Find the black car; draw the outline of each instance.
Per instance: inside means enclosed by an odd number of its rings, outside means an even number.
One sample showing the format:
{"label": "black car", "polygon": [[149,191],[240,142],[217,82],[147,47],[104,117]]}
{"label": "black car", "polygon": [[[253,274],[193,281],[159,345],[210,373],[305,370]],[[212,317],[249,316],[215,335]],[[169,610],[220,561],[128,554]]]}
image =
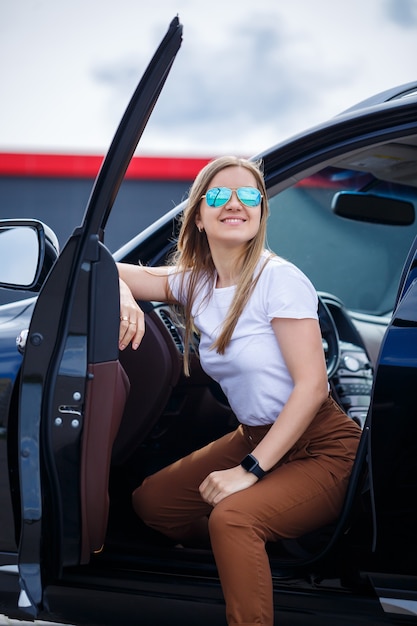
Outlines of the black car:
{"label": "black car", "polygon": [[[35,296],[0,308],[0,612],[19,619],[39,619],[89,625],[134,624],[225,624],[224,605],[212,551],[180,547],[143,525],[131,510],[131,492],[147,475],[236,426],[234,416],[219,387],[202,371],[195,353],[189,379],[182,374],[183,333],[165,303],[143,303],[148,328],[139,350],[118,351],[119,315],[117,261],[161,265],[172,251],[182,206],[176,207],[112,256],[105,246],[105,225],[124,174],[181,43],[182,26],[175,17],[132,98],[95,183],[82,221],[59,254],[55,235],[36,219],[0,221],[0,285],[33,292]],[[277,624],[291,625],[417,624],[417,253],[415,212],[417,204],[417,86],[416,82],[382,93],[333,119],[256,156],[263,160],[271,211],[268,230],[269,247],[298,265],[311,279],[320,295],[320,321],[332,395],[352,418],[362,426],[363,433],[342,513],[336,523],[309,535],[268,545],[274,585]]]}

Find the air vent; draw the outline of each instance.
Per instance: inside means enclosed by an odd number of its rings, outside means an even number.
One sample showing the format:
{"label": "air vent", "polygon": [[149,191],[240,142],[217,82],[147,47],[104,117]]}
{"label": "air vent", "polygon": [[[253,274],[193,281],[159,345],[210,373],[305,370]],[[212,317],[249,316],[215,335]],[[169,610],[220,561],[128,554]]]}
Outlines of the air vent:
{"label": "air vent", "polygon": [[169,314],[163,309],[159,309],[158,312],[160,317],[164,323],[168,330],[177,348],[182,355],[184,352],[184,346],[182,338],[177,328],[172,321]]}

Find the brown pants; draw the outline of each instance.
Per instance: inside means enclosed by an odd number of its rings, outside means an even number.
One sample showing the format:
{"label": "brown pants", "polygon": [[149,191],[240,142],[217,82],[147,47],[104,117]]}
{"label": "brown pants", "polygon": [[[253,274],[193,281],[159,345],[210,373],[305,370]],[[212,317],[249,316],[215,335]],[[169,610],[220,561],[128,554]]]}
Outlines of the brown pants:
{"label": "brown pants", "polygon": [[186,545],[197,545],[208,529],[226,603],[228,625],[254,625],[273,626],[273,604],[272,581],[268,556],[264,547],[267,541],[297,537],[335,520],[340,512],[361,432],[359,427],[343,413],[330,396],[322,406],[311,424],[297,443],[263,479],[247,489],[230,495],[213,508],[202,500],[198,487],[210,472],[235,466],[251,452],[271,426],[249,427],[240,425],[235,431],[211,443],[149,477],[133,492],[133,505],[136,512],[147,525]]}

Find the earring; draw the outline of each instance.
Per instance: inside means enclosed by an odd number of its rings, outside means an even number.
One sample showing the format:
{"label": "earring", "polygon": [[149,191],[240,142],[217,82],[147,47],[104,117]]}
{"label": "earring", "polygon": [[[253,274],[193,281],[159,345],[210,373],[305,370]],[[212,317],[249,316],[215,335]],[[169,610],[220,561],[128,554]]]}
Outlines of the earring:
{"label": "earring", "polygon": [[197,228],[198,228],[199,233],[202,233],[204,229],[202,227],[198,226]]}

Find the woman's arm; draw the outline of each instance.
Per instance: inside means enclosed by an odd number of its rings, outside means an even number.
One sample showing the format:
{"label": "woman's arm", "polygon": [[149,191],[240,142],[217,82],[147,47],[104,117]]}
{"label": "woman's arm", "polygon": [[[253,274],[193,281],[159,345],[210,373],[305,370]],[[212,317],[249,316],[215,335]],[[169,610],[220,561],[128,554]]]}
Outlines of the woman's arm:
{"label": "woman's arm", "polygon": [[288,451],[296,442],[305,431],[315,416],[328,395],[328,381],[320,328],[317,320],[309,319],[293,319],[273,318],[272,325],[290,374],[294,382],[294,388],[278,418],[262,441],[254,449],[253,454],[258,460],[261,467],[268,472]]}
{"label": "woman's arm", "polygon": [[133,349],[137,349],[143,337],[145,331],[144,316],[143,312],[135,300],[167,302],[175,302],[168,285],[168,267],[150,268],[136,265],[117,263],[120,281],[120,320],[119,347],[122,351],[131,341]]}
{"label": "woman's arm", "polygon": [[151,267],[122,263],[116,263],[120,279],[126,283],[135,299],[146,301],[156,301],[160,302],[173,301],[173,297],[168,284],[168,276],[169,268],[165,266],[159,267]]}
{"label": "woman's arm", "polygon": [[[320,329],[316,319],[294,319],[274,318],[271,323],[287,366],[294,383],[293,391],[276,421],[262,440],[253,450],[253,454],[258,461],[261,468],[268,471],[283,457],[302,435],[317,413],[328,394],[328,381]],[[228,470],[213,472],[200,484],[200,492],[204,500],[214,506],[227,496],[251,486],[259,479],[239,465]]]}

